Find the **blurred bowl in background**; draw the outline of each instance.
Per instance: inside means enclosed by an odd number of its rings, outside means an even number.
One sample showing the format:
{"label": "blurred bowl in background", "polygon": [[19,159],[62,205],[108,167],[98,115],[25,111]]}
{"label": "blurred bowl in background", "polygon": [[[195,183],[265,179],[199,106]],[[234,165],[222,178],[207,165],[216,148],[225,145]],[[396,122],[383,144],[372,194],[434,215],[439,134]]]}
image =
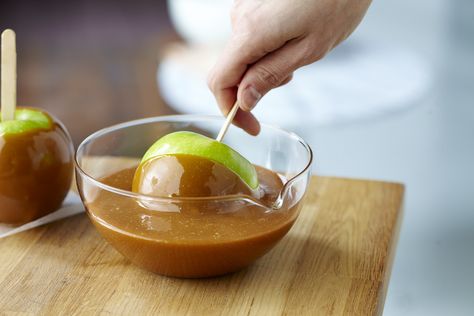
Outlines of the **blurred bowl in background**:
{"label": "blurred bowl in background", "polygon": [[[327,57],[320,61],[302,68],[295,72],[293,79],[289,84],[273,90],[263,98],[252,112],[259,118],[270,123],[307,135],[306,130],[311,130],[315,126],[324,126],[351,123],[357,121],[383,117],[414,107],[421,98],[427,93],[431,78],[428,66],[416,53],[407,48],[393,46],[373,41],[349,40],[332,51]],[[157,75],[157,79],[161,95],[170,106],[180,113],[201,114],[220,114],[214,98],[206,83],[207,73],[217,59],[221,50],[216,46],[200,44],[192,46],[185,44],[176,44],[169,47],[162,58]]]}
{"label": "blurred bowl in background", "polygon": [[233,2],[232,0],[168,0],[168,6],[171,19],[176,29],[183,38],[190,44],[223,44],[229,36],[231,31],[230,17],[229,13]]}
{"label": "blurred bowl in background", "polygon": [[[307,129],[316,126],[342,124],[388,115],[415,106],[420,98],[424,96],[429,86],[431,76],[423,59],[408,48],[395,46],[377,41],[361,40],[351,38],[336,48],[323,60],[296,71],[292,81],[286,86],[273,90],[265,96],[253,112],[257,117],[276,125],[305,134]],[[171,19],[186,43],[169,46],[162,58],[157,76],[159,88],[162,96],[169,105],[180,113],[205,114],[220,114],[214,98],[207,86],[206,79],[209,69],[215,64],[225,42],[230,34],[230,12],[233,1],[229,0],[168,0]]]}

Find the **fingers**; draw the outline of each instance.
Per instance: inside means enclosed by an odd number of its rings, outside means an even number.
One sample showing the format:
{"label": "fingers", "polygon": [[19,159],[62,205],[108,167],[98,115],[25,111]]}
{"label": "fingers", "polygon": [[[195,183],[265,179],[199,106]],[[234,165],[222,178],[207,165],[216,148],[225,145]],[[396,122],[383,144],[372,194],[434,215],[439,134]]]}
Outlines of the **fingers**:
{"label": "fingers", "polygon": [[[284,85],[291,81],[294,69],[298,67],[301,61],[295,61],[297,49],[292,47],[297,44],[291,42],[286,44],[272,53],[268,54],[249,67],[238,62],[233,62],[227,63],[225,59],[221,59],[221,63],[217,64],[215,69],[219,69],[219,71],[212,72],[209,84],[215,96],[222,113],[226,115],[231,109],[236,100],[238,86],[243,84],[247,89],[242,90],[248,95],[239,97],[240,107],[245,111],[239,110],[233,122],[233,124],[243,129],[252,135],[257,135],[260,130],[260,125],[254,115],[249,112],[266,92],[267,93],[270,89]],[[276,71],[273,79],[268,77],[264,72],[268,64],[274,64]],[[248,59],[240,59],[241,63],[252,60],[248,55]],[[222,69],[228,69],[228,74],[223,74]],[[244,68],[242,75],[236,69]],[[293,58],[292,62],[287,61],[288,58]],[[252,94],[249,99],[248,93]]]}
{"label": "fingers", "polygon": [[260,130],[260,125],[258,121],[252,113],[243,111],[244,110],[239,109],[234,119],[233,124],[243,129],[248,133],[255,136],[259,134]]}
{"label": "fingers", "polygon": [[[240,94],[238,100],[245,105],[239,104],[244,111],[239,110],[233,123],[254,135],[258,134],[260,126],[257,120],[251,113],[247,113],[260,99],[266,93],[271,89],[286,84],[291,80],[295,62],[290,62],[288,67],[275,66],[282,71],[278,79],[273,78],[267,76],[262,72],[267,62],[271,64],[273,56],[280,56],[275,53],[281,51],[284,55],[294,53],[288,48],[293,46],[290,35],[283,32],[277,32],[271,27],[263,27],[259,24],[249,23],[243,17],[250,15],[241,15],[236,18],[238,26],[233,34],[220,59],[211,71],[208,77],[208,84],[223,114],[227,114],[235,102],[242,83],[246,84],[246,94],[251,93],[250,101],[245,101]],[[271,86],[267,87],[263,84],[252,84],[258,70],[263,77],[260,81],[271,81]],[[287,61],[280,61],[286,64]],[[260,67],[255,68],[256,64]]]}
{"label": "fingers", "polygon": [[220,59],[211,71],[208,77],[208,84],[215,97],[220,108],[225,114],[233,106],[236,96],[237,88],[248,67],[270,52],[280,47],[285,44],[277,38],[272,38],[271,34],[252,34],[249,32],[240,32],[233,35]]}
{"label": "fingers", "polygon": [[267,55],[248,68],[241,80],[239,85],[237,97],[241,108],[245,111],[251,111],[262,97],[272,89],[278,87],[287,83],[291,80],[293,71],[306,63],[306,58],[302,52],[302,48],[298,41],[293,41],[286,44],[277,50]]}
{"label": "fingers", "polygon": [[[260,125],[258,121],[252,113],[244,111],[241,109],[239,109],[234,119],[233,124],[243,129],[252,135],[257,135],[260,131]],[[235,104],[236,88],[230,88],[223,91],[223,96],[224,94],[226,104]],[[292,80],[293,74],[290,74],[281,82],[280,87],[288,83]],[[225,117],[231,109],[231,107],[225,108],[226,109],[221,108],[221,111]]]}
{"label": "fingers", "polygon": [[[239,109],[232,123],[237,126],[243,129],[247,132],[252,135],[257,135],[260,131],[260,125],[258,121],[252,113],[243,111],[242,109]],[[235,103],[236,93],[236,88],[232,89],[227,89],[225,92],[227,100],[232,105]],[[232,106],[227,108],[220,107],[221,111],[224,116],[227,116],[230,111]]]}

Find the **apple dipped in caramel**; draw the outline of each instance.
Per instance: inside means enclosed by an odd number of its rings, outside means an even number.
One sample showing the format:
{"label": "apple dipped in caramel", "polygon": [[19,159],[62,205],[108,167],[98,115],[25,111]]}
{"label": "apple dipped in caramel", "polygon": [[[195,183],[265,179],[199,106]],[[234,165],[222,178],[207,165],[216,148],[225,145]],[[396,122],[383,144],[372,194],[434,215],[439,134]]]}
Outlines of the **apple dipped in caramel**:
{"label": "apple dipped in caramel", "polygon": [[92,222],[102,235],[121,253],[136,265],[159,274],[178,277],[206,277],[220,275],[238,270],[248,265],[272,248],[289,230],[297,216],[300,204],[290,198],[277,211],[272,208],[284,185],[284,177],[275,172],[259,166],[255,166],[229,146],[199,134],[183,131],[167,134],[154,143],[145,154],[138,167],[128,167],[101,178],[100,182],[110,187],[126,191],[130,190],[145,196],[120,196],[108,190],[100,190],[90,201],[85,204]]}
{"label": "apple dipped in caramel", "polygon": [[233,172],[219,163],[197,156],[180,154],[161,156],[151,159],[140,165],[137,169],[133,185],[133,191],[152,196],[179,197],[206,197],[226,195],[241,194],[251,195],[252,193],[249,187]]}
{"label": "apple dipped in caramel", "polygon": [[73,160],[73,150],[71,140],[63,127],[46,113],[37,109],[27,108],[20,108],[16,110],[14,120],[0,122],[0,222],[11,224],[20,224],[34,220],[58,209],[66,195],[69,189],[72,180]]}
{"label": "apple dipped in caramel", "polygon": [[33,108],[16,108],[16,60],[15,33],[11,30],[7,30],[2,33],[1,103],[0,124],[0,223],[15,224],[22,224],[41,217],[58,209],[66,195],[71,184],[73,167],[73,149],[71,140],[63,126],[47,113],[41,110]]}
{"label": "apple dipped in caramel", "polygon": [[165,197],[204,197],[241,194],[248,195],[257,195],[258,179],[255,167],[237,152],[225,144],[196,133],[183,131],[169,134],[158,140],[146,153],[135,173],[132,190],[138,193],[149,195]]}

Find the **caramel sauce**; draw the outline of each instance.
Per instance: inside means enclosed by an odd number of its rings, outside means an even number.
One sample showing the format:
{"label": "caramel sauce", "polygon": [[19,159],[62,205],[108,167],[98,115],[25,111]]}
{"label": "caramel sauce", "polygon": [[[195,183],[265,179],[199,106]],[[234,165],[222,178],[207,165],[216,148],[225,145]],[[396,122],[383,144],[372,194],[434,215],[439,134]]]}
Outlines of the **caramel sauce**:
{"label": "caramel sauce", "polygon": [[[210,198],[185,200],[147,201],[137,198],[126,197],[104,190],[98,192],[95,199],[86,205],[91,220],[103,236],[120,252],[135,264],[148,270],[164,275],[182,277],[204,277],[220,275],[238,270],[248,265],[272,248],[287,232],[295,221],[301,204],[288,199],[281,209],[273,210],[264,206],[275,200],[283,185],[281,178],[277,173],[261,167],[256,167],[260,184],[259,204],[251,202],[244,197],[251,190],[234,174],[225,167],[201,158],[189,156],[165,159],[161,170],[156,166],[148,170],[156,173],[150,176],[148,184],[162,181],[163,186],[135,183],[135,188],[141,187],[148,194],[158,194],[162,196],[171,196],[188,194],[192,196],[214,196],[219,193],[240,194],[240,198],[227,200]],[[100,181],[110,186],[128,191],[132,190],[135,168],[120,171],[104,178]],[[157,174],[166,175],[171,179],[153,179]],[[198,175],[193,176],[192,168],[203,171]],[[136,170],[139,173],[147,170]]]}

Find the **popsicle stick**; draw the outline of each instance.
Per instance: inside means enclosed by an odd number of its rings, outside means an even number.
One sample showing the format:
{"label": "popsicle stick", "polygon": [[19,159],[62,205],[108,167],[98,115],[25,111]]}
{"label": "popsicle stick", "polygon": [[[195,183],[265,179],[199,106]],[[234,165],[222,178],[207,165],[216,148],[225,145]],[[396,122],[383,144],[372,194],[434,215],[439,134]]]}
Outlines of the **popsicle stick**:
{"label": "popsicle stick", "polygon": [[16,89],[17,74],[16,42],[15,31],[8,29],[3,31],[1,35],[1,111],[2,121],[13,120],[16,106],[16,96],[17,94]]}
{"label": "popsicle stick", "polygon": [[228,114],[226,120],[221,128],[221,129],[216,139],[220,143],[223,139],[236,114],[239,108],[238,101],[236,101],[231,110]]}

